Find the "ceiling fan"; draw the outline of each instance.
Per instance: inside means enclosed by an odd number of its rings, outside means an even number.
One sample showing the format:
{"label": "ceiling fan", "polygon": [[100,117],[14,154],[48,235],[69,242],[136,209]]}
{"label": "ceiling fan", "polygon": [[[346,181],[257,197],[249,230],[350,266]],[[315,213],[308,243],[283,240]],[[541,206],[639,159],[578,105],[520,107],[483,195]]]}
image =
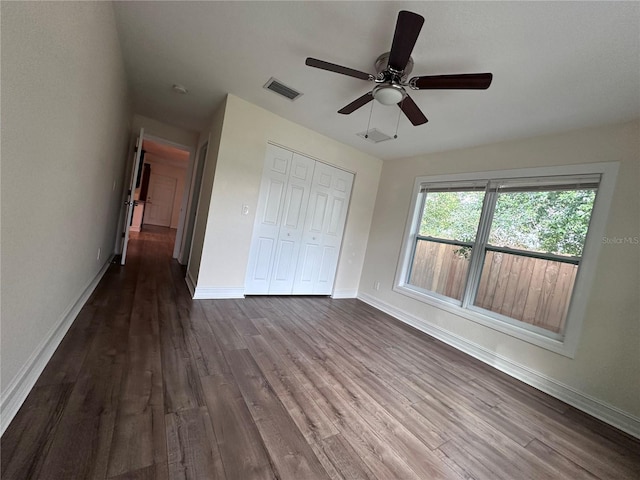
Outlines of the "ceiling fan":
{"label": "ceiling fan", "polygon": [[420,109],[407,93],[406,88],[414,90],[445,89],[488,89],[492,80],[492,73],[416,76],[406,81],[413,68],[413,61],[411,55],[424,21],[423,17],[415,13],[407,11],[399,11],[395,31],[390,52],[380,55],[375,62],[377,76],[313,58],[307,58],[305,63],[309,66],[377,83],[373,89],[339,110],[338,113],[349,114],[375,99],[385,105],[397,104],[414,126],[425,124],[428,120]]}

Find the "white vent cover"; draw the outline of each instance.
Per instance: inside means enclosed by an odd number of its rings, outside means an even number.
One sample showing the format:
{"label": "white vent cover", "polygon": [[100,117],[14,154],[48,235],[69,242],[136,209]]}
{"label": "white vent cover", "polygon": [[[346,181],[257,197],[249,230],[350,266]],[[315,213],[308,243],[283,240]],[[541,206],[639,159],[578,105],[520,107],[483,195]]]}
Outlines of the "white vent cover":
{"label": "white vent cover", "polygon": [[272,76],[264,86],[264,88],[272,91],[293,101],[302,95],[302,93],[297,91],[292,88],[285,85],[281,82],[274,78]]}
{"label": "white vent cover", "polygon": [[388,140],[392,139],[392,137],[380,131],[375,128],[373,128],[366,131],[358,133],[357,132],[357,136],[364,138],[364,139],[373,143],[379,143]]}

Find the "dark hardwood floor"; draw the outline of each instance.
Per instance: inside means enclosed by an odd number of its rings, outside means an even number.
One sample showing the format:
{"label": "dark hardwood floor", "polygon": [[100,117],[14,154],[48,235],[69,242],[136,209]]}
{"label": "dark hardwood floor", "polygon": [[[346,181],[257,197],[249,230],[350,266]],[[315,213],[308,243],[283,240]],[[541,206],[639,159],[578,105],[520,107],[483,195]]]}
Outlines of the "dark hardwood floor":
{"label": "dark hardwood floor", "polygon": [[185,287],[183,269],[171,259],[172,234],[157,228],[133,237],[126,267],[112,265],[65,338],[1,441],[2,479],[295,479],[598,479],[640,479],[640,442],[438,341],[404,325],[360,301],[307,297],[252,297],[242,300],[193,301]]}

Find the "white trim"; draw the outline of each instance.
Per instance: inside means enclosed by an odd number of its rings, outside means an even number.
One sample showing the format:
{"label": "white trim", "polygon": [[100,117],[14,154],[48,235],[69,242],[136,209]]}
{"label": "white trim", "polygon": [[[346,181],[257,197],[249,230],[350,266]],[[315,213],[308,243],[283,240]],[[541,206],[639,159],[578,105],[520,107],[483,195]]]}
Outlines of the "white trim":
{"label": "white trim", "polygon": [[395,286],[391,289],[396,292],[463,318],[470,320],[511,336],[515,337],[554,352],[564,355],[566,349],[563,342],[531,330],[522,328],[514,324],[503,321],[497,321],[494,317],[484,314],[478,309],[464,308],[444,297],[423,293],[414,288],[405,285],[401,286]]}
{"label": "white trim", "polygon": [[0,434],[3,434],[24,402],[67,332],[104,275],[109,267],[113,258],[112,254],[108,260],[74,303],[70,305],[36,348],[10,383],[0,396]]}
{"label": "white trim", "polygon": [[337,299],[357,298],[358,291],[353,289],[336,289],[331,296],[332,298]]}
{"label": "white trim", "polygon": [[625,412],[588,394],[581,392],[546,375],[511,360],[484,347],[446,330],[425,320],[391,305],[366,293],[360,292],[357,297],[364,302],[421,331],[519,380],[544,392],[635,437],[640,439],[640,418]]}
{"label": "white trim", "polygon": [[356,171],[347,169],[346,167],[327,162],[328,161],[313,156],[309,154],[295,149],[289,146],[283,145],[269,139],[266,144],[270,145],[287,150],[294,153],[311,159],[315,161],[338,169],[354,175],[354,181],[355,179]]}
{"label": "white trim", "polygon": [[[176,250],[174,247],[174,255],[180,264],[189,266],[193,237],[201,187],[207,160],[210,135],[208,135],[205,141],[196,147],[193,159],[189,164],[189,169],[185,180],[189,180],[187,203],[185,209],[184,221],[182,227],[180,247],[176,257]],[[191,236],[188,238],[189,225],[191,221],[191,217],[193,217],[193,225],[191,225]],[[197,188],[198,196],[194,195]],[[187,189],[185,182],[185,191]],[[184,248],[188,245],[188,249]]]}
{"label": "white trim", "polygon": [[226,299],[245,298],[244,294],[245,290],[244,287],[200,287],[196,286],[193,296],[193,299]]}
{"label": "white trim", "polygon": [[190,271],[188,269],[185,277],[185,281],[186,283],[192,298],[194,298],[195,290],[195,285],[196,283],[192,276]]}
{"label": "white trim", "polygon": [[[602,162],[597,163],[561,166],[528,168],[430,176],[420,176],[415,178],[412,200],[407,216],[393,290],[414,299],[443,309],[467,319],[570,358],[574,358],[578,347],[589,296],[594,284],[597,260],[601,247],[601,240],[606,232],[606,223],[613,196],[619,166],[619,162]],[[411,240],[416,235],[422,208],[419,199],[422,184],[433,182],[457,182],[502,180],[532,177],[549,177],[587,175],[602,174],[592,213],[587,237],[567,316],[564,337],[562,341],[543,335],[532,330],[505,322],[497,315],[472,310],[469,305],[459,305],[427,292],[420,291],[407,283],[407,275],[410,267],[411,255]],[[472,277],[479,281],[479,274]],[[485,222],[492,220],[484,216]]]}
{"label": "white trim", "polygon": [[126,208],[120,264],[125,265],[131,226],[135,205],[134,196],[135,198],[136,182],[138,173],[140,169],[140,161],[142,152],[144,137],[144,128],[141,128],[138,136],[135,142],[134,160],[132,166],[131,174],[129,178],[128,187],[125,191],[126,193]]}

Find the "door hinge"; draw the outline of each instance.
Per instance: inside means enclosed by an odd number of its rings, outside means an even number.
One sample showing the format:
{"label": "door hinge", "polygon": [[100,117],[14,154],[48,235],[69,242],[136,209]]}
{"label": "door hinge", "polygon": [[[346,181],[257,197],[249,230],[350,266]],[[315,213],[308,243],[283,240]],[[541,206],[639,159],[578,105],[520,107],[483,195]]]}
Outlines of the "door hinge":
{"label": "door hinge", "polygon": [[122,232],[121,237],[122,238],[126,237],[125,236],[125,232]]}

